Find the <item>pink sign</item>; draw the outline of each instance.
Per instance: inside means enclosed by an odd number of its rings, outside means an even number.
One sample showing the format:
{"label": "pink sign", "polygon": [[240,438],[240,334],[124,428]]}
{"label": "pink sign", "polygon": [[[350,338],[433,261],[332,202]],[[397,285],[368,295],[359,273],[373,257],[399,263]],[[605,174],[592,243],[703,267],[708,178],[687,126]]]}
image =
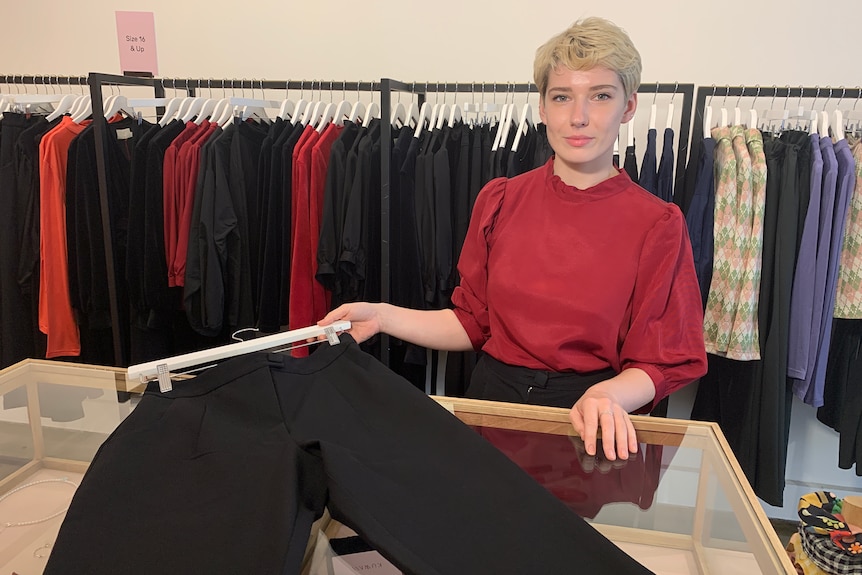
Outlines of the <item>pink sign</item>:
{"label": "pink sign", "polygon": [[153,12],[115,11],[120,59],[120,65],[122,73],[133,72],[143,72],[150,73],[154,76],[158,75],[155,29]]}

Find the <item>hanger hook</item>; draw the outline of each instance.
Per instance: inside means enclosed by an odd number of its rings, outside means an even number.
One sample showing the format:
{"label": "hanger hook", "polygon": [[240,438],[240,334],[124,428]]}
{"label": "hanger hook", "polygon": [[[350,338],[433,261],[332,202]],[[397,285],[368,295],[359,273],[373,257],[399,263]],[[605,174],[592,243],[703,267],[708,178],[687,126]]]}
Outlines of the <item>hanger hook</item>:
{"label": "hanger hook", "polygon": [[832,94],[833,89],[830,87],[828,87],[829,92],[826,99],[824,104],[823,111],[825,112],[829,102],[831,100]]}
{"label": "hanger hook", "polygon": [[653,99],[652,104],[655,105],[657,100],[657,95],[659,91],[660,84],[656,84],[655,86],[655,90],[653,93]]}
{"label": "hanger hook", "polygon": [[756,89],[756,93],[754,97],[754,99],[752,103],[752,109],[755,109],[757,100],[759,98],[761,89],[759,84],[758,83],[755,87]]}
{"label": "hanger hook", "polygon": [[773,85],[772,88],[773,92],[773,96],[770,103],[770,110],[774,109],[774,102],[777,95],[778,89],[776,85]]}
{"label": "hanger hook", "polygon": [[739,108],[741,100],[743,96],[744,92],[744,88],[743,88],[740,93],[735,105],[735,108]]}
{"label": "hanger hook", "polygon": [[674,89],[671,100],[671,103],[675,103],[675,99],[678,91],[679,83],[678,81],[675,81]]}
{"label": "hanger hook", "polygon": [[857,96],[856,101],[854,104],[853,109],[855,111],[860,99],[861,97],[862,99],[862,87],[858,86],[856,88],[857,92]]}

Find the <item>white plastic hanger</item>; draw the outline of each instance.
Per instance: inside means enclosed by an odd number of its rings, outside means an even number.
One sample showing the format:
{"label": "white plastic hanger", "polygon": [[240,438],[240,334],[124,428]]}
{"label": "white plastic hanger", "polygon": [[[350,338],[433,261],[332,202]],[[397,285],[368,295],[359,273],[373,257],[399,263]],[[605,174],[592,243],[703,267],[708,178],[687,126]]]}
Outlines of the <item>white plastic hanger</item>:
{"label": "white plastic hanger", "polygon": [[812,110],[810,117],[809,130],[809,134],[819,134],[818,130],[819,126],[819,115],[816,110]]}
{"label": "white plastic hanger", "polygon": [[350,102],[346,100],[342,100],[335,108],[332,115],[332,123],[339,125],[343,125],[345,121],[349,116],[352,106]]}
{"label": "white plastic hanger", "polygon": [[656,130],[657,106],[655,101],[651,106],[650,110],[649,123],[649,130]]}
{"label": "white plastic hanger", "polygon": [[430,111],[430,106],[427,101],[422,104],[420,108],[416,123],[414,134],[414,138],[419,138],[424,128],[425,121],[428,120],[429,115]]}
{"label": "white plastic hanger", "polygon": [[366,128],[369,127],[371,120],[380,116],[380,109],[379,105],[375,102],[370,102],[366,109],[366,114],[364,118],[362,126]]}
{"label": "white plastic hanger", "polygon": [[829,115],[825,110],[820,112],[819,132],[821,138],[829,138]]}
{"label": "white plastic hanger", "polygon": [[189,122],[194,118],[199,115],[208,99],[201,97],[195,97],[187,104],[178,111],[177,115],[180,120],[185,123]]}
{"label": "white plastic hanger", "polygon": [[167,358],[129,366],[127,370],[128,379],[144,382],[155,379],[159,380],[161,392],[172,390],[170,378],[171,372],[190,367],[209,364],[221,360],[258,351],[286,346],[298,342],[302,342],[325,335],[331,346],[339,343],[337,333],[350,329],[350,321],[339,321],[325,327],[311,326],[249,340]]}
{"label": "white plastic hanger", "polygon": [[86,95],[85,94],[71,113],[71,120],[76,123],[79,124],[92,115],[92,104],[90,96]]}
{"label": "white plastic hanger", "polygon": [[394,127],[398,127],[403,126],[407,124],[407,110],[401,102],[397,102],[393,107],[392,105],[392,111],[390,119],[390,124]]}
{"label": "white plastic hanger", "polygon": [[449,105],[444,102],[440,106],[437,111],[435,118],[434,128],[439,130],[445,125],[449,114]]}
{"label": "white plastic hanger", "polygon": [[519,118],[517,131],[515,135],[511,149],[512,153],[517,151],[520,140],[533,125],[532,114],[532,106],[527,102],[522,109],[520,118]]}
{"label": "white plastic hanger", "polygon": [[455,125],[456,122],[462,120],[462,114],[461,107],[456,104],[451,104],[447,125],[451,128]]}
{"label": "white plastic hanger", "polygon": [[58,118],[69,111],[81,96],[73,94],[64,94],[56,105],[53,111],[46,116],[46,120],[50,122]]}
{"label": "white plastic hanger", "polygon": [[175,97],[168,100],[165,111],[160,121],[159,120],[159,125],[163,127],[167,125],[175,116],[178,110],[184,99]]}
{"label": "white plastic hanger", "polygon": [[712,106],[705,106],[705,113],[703,123],[703,132],[704,138],[711,138],[712,120]]}
{"label": "white plastic hanger", "polygon": [[195,124],[200,125],[206,120],[210,118],[218,105],[219,100],[211,98],[207,98],[204,103],[202,107],[197,114],[197,118],[194,120]]}
{"label": "white plastic hanger", "polygon": [[835,140],[837,142],[843,140],[845,136],[844,133],[844,125],[843,112],[839,109],[834,110],[834,127],[833,131]]}
{"label": "white plastic hanger", "polygon": [[104,103],[104,118],[109,119],[122,111],[129,117],[135,117],[135,110],[130,105],[126,97],[122,95],[116,95],[108,98]]}

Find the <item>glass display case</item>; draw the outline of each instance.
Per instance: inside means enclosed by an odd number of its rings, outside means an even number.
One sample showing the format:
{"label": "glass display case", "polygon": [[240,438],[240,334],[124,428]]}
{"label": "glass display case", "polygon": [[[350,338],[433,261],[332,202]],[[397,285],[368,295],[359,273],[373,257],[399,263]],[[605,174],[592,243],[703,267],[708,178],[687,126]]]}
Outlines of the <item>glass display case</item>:
{"label": "glass display case", "polygon": [[[632,417],[640,442],[640,451],[626,462],[587,456],[568,419],[568,410],[442,397],[433,398],[514,460],[517,464],[614,543],[657,574],[796,573],[716,424],[645,417]],[[0,372],[0,573],[41,574],[74,491],[100,445],[135,407],[144,386],[127,380],[124,370],[102,367],[27,359]],[[324,515],[312,530],[303,571],[309,575],[398,572],[346,527]]]}

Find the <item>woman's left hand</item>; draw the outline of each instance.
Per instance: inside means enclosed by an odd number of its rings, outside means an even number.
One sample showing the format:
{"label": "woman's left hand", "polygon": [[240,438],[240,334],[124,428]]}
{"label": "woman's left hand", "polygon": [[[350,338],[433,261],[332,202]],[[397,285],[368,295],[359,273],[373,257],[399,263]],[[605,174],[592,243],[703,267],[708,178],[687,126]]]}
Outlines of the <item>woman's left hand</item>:
{"label": "woman's left hand", "polygon": [[627,460],[630,454],[637,453],[638,445],[636,433],[628,413],[611,394],[601,389],[601,384],[589,388],[570,410],[570,418],[575,429],[584,442],[588,455],[596,455],[597,432],[600,428],[604,455],[608,460],[613,461],[617,459]]}

